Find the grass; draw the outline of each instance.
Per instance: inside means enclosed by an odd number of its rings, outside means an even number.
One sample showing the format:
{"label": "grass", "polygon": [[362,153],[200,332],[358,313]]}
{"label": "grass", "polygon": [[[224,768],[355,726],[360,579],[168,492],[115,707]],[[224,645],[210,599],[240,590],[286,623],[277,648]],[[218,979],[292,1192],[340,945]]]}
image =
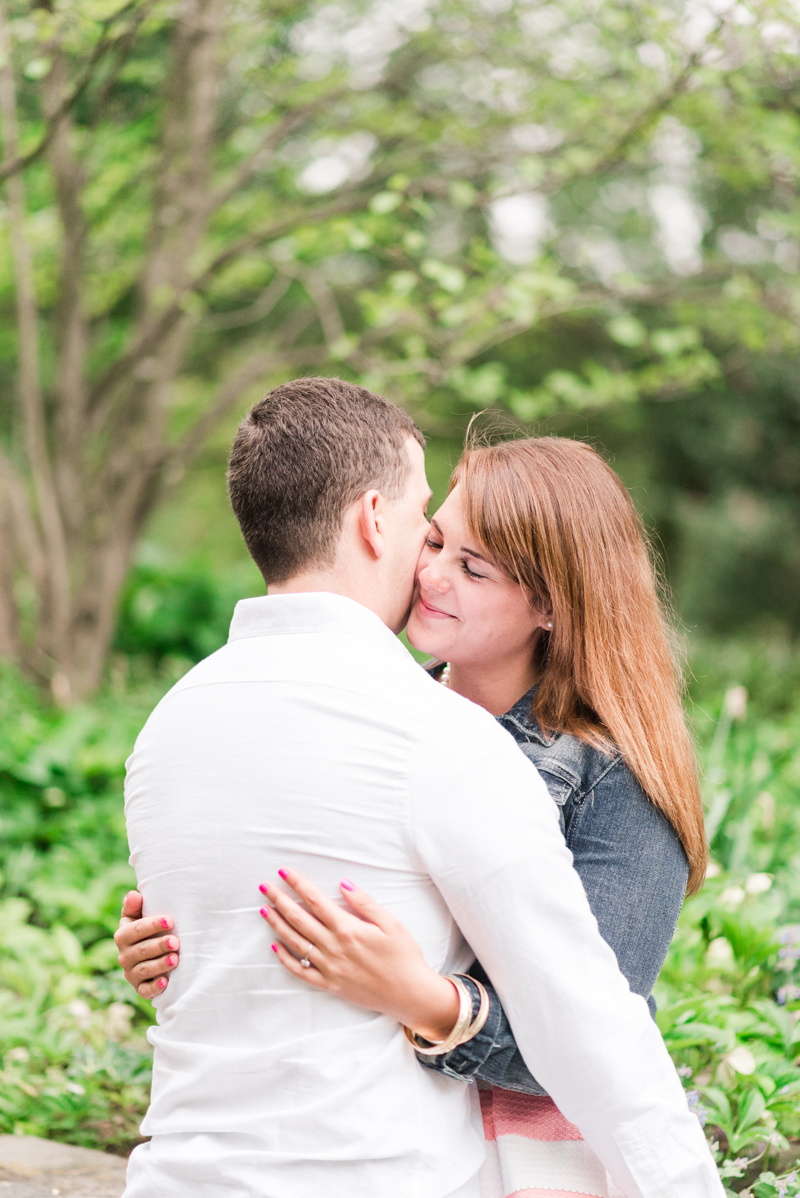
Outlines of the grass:
{"label": "grass", "polygon": [[[106,690],[97,702],[64,714],[42,706],[35,692],[8,670],[0,678],[0,1131],[30,1133],[125,1154],[138,1139],[138,1125],[147,1103],[151,1060],[145,1034],[153,1013],[121,979],[112,940],[122,895],[135,879],[128,865],[121,797],[124,762],[147,712],[189,663],[164,636],[152,598],[149,605],[132,603],[120,635],[146,654],[115,658]],[[791,1166],[800,1155],[800,848],[800,652],[788,643],[706,644],[695,653],[691,708],[704,762],[713,865],[704,891],[686,902],[673,945],[657,987],[659,1024],[718,1158],[728,1192],[770,1198],[800,1194]],[[147,642],[147,620],[159,629],[157,646]],[[200,593],[212,620],[219,622],[217,606]],[[165,602],[176,602],[167,585]]]}

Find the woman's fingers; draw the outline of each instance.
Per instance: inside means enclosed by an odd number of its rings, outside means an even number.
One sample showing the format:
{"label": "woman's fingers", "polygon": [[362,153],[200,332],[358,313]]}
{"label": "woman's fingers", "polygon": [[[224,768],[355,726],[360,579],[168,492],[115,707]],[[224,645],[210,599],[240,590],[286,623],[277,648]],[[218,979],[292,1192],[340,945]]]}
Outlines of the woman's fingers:
{"label": "woman's fingers", "polygon": [[[178,964],[177,956],[180,946],[180,939],[174,933],[168,936],[151,936],[126,944],[118,932],[115,938],[120,951],[118,955],[118,960],[126,975],[143,962],[151,966],[168,953],[175,955],[175,964]],[[151,921],[139,921],[146,924]],[[147,976],[154,976],[152,972]]]}
{"label": "woman's fingers", "polygon": [[316,897],[317,911],[321,909],[320,897],[325,902],[324,919],[319,918],[316,911],[308,911],[281,888],[274,885],[261,884],[260,890],[270,901],[275,909],[279,911],[284,920],[300,935],[314,943],[329,944],[341,929],[343,921],[352,918],[323,896]]}
{"label": "woman's fingers", "polygon": [[168,985],[168,978],[162,976],[151,981],[142,983],[136,988],[140,997],[147,999],[152,999],[164,993]]}
{"label": "woman's fingers", "polygon": [[143,896],[136,890],[132,890],[127,893],[123,901],[121,915],[123,919],[130,919],[137,920],[142,916],[143,906]]}
{"label": "woman's fingers", "polygon": [[271,947],[276,954],[280,962],[291,974],[305,982],[324,990],[330,988],[323,975],[314,967],[303,967],[300,963],[281,942],[274,942]]}
{"label": "woman's fingers", "polygon": [[[279,875],[300,897],[314,917],[327,927],[335,930],[340,926],[342,918],[342,909],[298,871],[287,869],[278,869]],[[277,905],[283,893],[272,887],[269,898]]]}
{"label": "woman's fingers", "polygon": [[314,960],[314,964],[318,968],[322,967],[324,960],[324,951],[318,944],[299,933],[287,922],[275,908],[262,907],[260,913],[283,943],[298,959],[306,957]]}
{"label": "woman's fingers", "polygon": [[389,935],[397,928],[398,920],[384,908],[365,891],[358,887],[348,879],[343,879],[340,883],[340,891],[350,907],[362,918],[375,925]]}
{"label": "woman's fingers", "polygon": [[141,942],[150,940],[154,937],[162,936],[164,932],[172,929],[174,925],[172,918],[166,915],[162,915],[133,920],[127,918],[123,915],[120,925],[114,935],[115,942],[121,953]]}
{"label": "woman's fingers", "polygon": [[177,953],[169,953],[160,957],[143,961],[124,972],[127,979],[140,993],[140,986],[144,983],[149,982],[175,969],[180,961]]}

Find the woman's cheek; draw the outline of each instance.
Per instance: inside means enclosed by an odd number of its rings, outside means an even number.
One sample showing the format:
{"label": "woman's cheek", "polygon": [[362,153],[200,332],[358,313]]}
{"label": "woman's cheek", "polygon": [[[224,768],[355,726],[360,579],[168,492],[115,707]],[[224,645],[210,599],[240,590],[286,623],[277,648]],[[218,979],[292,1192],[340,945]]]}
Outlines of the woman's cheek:
{"label": "woman's cheek", "polygon": [[433,554],[430,548],[424,544],[419,557],[416,568],[415,575],[416,580],[418,581],[421,573],[430,564],[433,559]]}

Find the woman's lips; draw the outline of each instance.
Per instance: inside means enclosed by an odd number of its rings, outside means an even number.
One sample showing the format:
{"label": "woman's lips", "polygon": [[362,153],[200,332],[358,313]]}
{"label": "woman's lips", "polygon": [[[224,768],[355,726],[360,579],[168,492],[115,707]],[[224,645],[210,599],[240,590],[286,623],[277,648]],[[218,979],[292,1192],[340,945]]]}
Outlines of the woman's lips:
{"label": "woman's lips", "polygon": [[451,614],[431,606],[425,602],[420,594],[418,603],[421,613],[426,616],[433,619],[444,619],[455,618]]}

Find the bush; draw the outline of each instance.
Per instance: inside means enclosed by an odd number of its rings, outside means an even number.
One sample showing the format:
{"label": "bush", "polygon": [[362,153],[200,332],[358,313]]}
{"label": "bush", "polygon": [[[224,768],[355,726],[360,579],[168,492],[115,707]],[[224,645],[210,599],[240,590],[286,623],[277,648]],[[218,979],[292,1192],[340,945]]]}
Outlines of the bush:
{"label": "bush", "polygon": [[145,656],[157,664],[170,657],[197,662],[226,643],[232,612],[238,598],[251,593],[263,593],[263,584],[254,583],[255,573],[251,563],[245,562],[221,574],[197,563],[188,562],[178,565],[139,564],[131,572],[122,595],[115,642],[116,649],[129,656]]}
{"label": "bush", "polygon": [[149,1094],[150,1052],[144,1035],[153,1012],[120,978],[112,936],[117,925],[122,894],[136,882],[128,863],[121,793],[125,759],[150,708],[173,679],[165,674],[118,694],[112,686],[98,703],[63,714],[43,708],[36,693],[8,669],[0,673],[0,796],[2,803],[0,866],[0,1131],[38,1134],[83,1145],[127,1152],[138,1139],[138,1126]]}

